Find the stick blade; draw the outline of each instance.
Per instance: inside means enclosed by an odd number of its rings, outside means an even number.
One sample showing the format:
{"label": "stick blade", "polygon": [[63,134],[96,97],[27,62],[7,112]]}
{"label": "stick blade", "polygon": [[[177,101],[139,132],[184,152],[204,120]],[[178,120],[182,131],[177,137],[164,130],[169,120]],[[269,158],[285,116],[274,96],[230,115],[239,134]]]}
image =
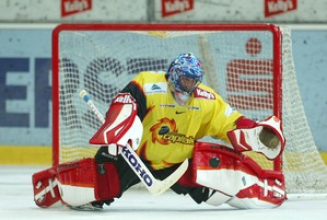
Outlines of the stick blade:
{"label": "stick blade", "polygon": [[156,187],[151,187],[147,189],[152,193],[150,194],[157,196],[163,193],[164,192],[177,182],[180,178],[186,171],[188,167],[188,159],[186,159],[172,174],[165,179],[161,181],[159,180],[156,181],[155,186]]}

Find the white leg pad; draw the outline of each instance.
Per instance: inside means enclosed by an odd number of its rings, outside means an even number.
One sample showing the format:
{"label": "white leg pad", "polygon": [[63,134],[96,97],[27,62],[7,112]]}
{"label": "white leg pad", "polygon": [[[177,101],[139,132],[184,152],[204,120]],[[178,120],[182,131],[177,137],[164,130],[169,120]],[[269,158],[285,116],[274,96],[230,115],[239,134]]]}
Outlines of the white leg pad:
{"label": "white leg pad", "polygon": [[253,175],[249,175],[242,171],[238,170],[220,169],[222,170],[197,170],[197,177],[196,182],[201,185],[204,185],[210,188],[221,191],[230,196],[234,196],[241,190],[253,185],[258,181],[257,177]]}
{"label": "white leg pad", "polygon": [[62,202],[69,206],[81,206],[89,203],[95,201],[99,201],[114,198],[118,196],[120,192],[119,179],[115,164],[111,163],[100,164],[96,164],[93,158],[88,158],[73,162],[59,165],[57,169],[58,186]]}
{"label": "white leg pad", "polygon": [[96,199],[94,195],[94,187],[83,187],[68,185],[64,185],[59,183],[58,185],[62,200],[70,206],[80,206],[96,200]]}
{"label": "white leg pad", "polygon": [[210,204],[217,205],[224,203],[224,202],[238,208],[270,208],[280,206],[284,201],[286,197],[284,180],[284,176],[280,171],[266,170],[262,169],[254,160],[232,149],[220,145],[204,142],[200,143],[198,142],[194,151],[193,160],[194,182],[201,185],[217,191],[218,195],[214,195],[206,201]]}
{"label": "white leg pad", "polygon": [[257,209],[274,208],[279,207],[274,204],[273,203],[262,200],[260,200],[257,198],[243,198],[233,197],[232,199],[227,202],[230,206],[241,209]]}

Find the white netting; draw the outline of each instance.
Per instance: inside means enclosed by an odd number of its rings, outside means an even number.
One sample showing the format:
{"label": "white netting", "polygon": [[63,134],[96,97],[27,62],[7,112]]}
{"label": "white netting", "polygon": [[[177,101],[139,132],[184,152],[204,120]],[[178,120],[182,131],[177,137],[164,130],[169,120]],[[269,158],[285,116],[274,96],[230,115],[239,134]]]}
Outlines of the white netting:
{"label": "white netting", "polygon": [[283,100],[282,104],[283,112],[283,119],[284,133],[287,140],[286,147],[283,157],[283,170],[285,174],[288,191],[296,193],[326,193],[327,189],[327,168],[320,156],[314,141],[306,118],[304,109],[296,78],[293,61],[291,37],[291,32],[289,28],[283,26],[282,30],[283,36],[283,42],[282,46],[283,50],[283,82]]}
{"label": "white netting", "polygon": [[[227,101],[245,115],[256,120],[262,120],[273,113],[273,74],[276,69],[276,56],[273,55],[275,38],[271,32],[262,30],[200,31],[153,31],[149,32],[141,31],[134,32],[106,30],[88,31],[82,29],[77,31],[61,30],[58,36],[58,56],[60,60],[59,71],[59,81],[59,106],[53,106],[59,110],[59,127],[54,129],[59,129],[59,150],[56,154],[60,163],[93,156],[98,147],[89,145],[88,141],[100,126],[100,123],[87,106],[79,97],[80,90],[85,89],[90,93],[96,105],[104,115],[112,98],[139,72],[145,70],[166,70],[170,61],[179,54],[185,52],[192,52],[202,60],[206,74],[203,82],[211,86]],[[283,57],[282,92],[282,108],[283,124],[287,142],[283,162],[283,169],[286,174],[288,192],[325,192],[327,188],[326,167],[322,161],[313,141],[305,116],[295,76],[292,56],[290,32],[286,30],[283,36],[282,53],[279,58]],[[271,168],[272,164],[257,154],[251,154],[264,168]]]}

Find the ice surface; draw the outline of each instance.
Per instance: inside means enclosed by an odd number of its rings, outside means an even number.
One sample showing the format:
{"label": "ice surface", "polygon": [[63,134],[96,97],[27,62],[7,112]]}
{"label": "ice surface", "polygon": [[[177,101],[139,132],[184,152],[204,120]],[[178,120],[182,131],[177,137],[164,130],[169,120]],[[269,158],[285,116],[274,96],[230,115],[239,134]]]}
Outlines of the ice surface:
{"label": "ice surface", "polygon": [[284,219],[291,220],[327,220],[327,199],[311,200],[297,200],[287,201],[280,207],[275,209],[259,210],[238,210],[225,205],[218,207],[213,207],[206,204],[199,205],[194,202],[189,197],[177,195],[170,191],[156,197],[144,190],[135,190],[126,192],[123,197],[117,200],[110,206],[105,206],[104,210],[100,211],[77,211],[69,209],[65,207],[43,209],[36,206],[33,199],[32,174],[46,168],[47,167],[0,166],[0,220],[14,219],[53,220],[81,220],[85,219],[100,220],[165,220],[227,220],[280,220]]}

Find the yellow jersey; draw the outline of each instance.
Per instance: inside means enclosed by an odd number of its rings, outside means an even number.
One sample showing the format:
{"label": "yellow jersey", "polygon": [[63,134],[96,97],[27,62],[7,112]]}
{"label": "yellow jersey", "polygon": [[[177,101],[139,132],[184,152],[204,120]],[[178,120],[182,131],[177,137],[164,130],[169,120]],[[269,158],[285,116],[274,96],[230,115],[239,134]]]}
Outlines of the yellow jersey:
{"label": "yellow jersey", "polygon": [[128,92],[136,99],[138,106],[138,116],[141,118],[143,126],[143,136],[139,147],[137,153],[141,158],[149,163],[153,169],[157,170],[166,168],[184,161],[184,160],[192,157],[195,140],[208,136],[229,142],[227,135],[228,131],[236,128],[235,121],[242,115],[228,104],[211,88],[201,83],[195,89],[187,104],[182,106],[176,102],[172,93],[169,89],[165,73],[151,72],[140,72],[121,92]]}

